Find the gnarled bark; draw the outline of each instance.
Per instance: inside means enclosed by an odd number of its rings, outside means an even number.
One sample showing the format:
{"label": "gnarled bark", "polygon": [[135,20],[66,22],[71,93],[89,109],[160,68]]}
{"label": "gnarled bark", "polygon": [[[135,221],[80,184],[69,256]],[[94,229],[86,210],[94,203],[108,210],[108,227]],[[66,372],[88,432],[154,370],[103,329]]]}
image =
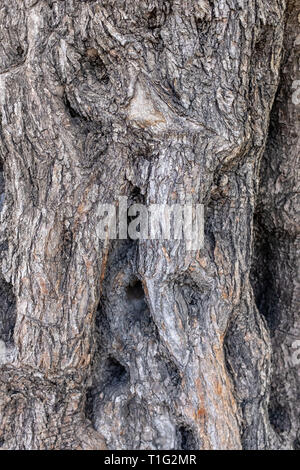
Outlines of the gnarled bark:
{"label": "gnarled bark", "polygon": [[[278,348],[279,338],[272,334],[272,343],[261,307],[258,311],[250,282],[253,247],[253,217],[259,189],[258,172],[268,132],[270,114],[279,81],[281,57],[290,40],[283,41],[287,9],[284,0],[232,0],[64,1],[42,0],[8,2],[1,0],[0,21],[4,27],[0,56],[1,132],[0,149],[5,181],[5,203],[1,214],[2,270],[5,282],[13,286],[12,308],[10,330],[14,329],[14,349],[0,371],[0,438],[4,448],[25,449],[101,448],[122,449],[262,449],[291,447],[291,439],[281,440],[270,422],[268,407],[271,382],[276,389],[278,381],[271,371],[272,347]],[[188,251],[183,240],[101,240],[100,228],[103,221],[102,204],[117,202],[120,195],[144,204],[205,204],[205,237],[203,250]],[[278,261],[279,282],[285,282],[282,256]],[[294,395],[290,419],[296,419],[296,399]],[[264,159],[269,169],[267,148]],[[294,2],[289,14],[297,9]],[[294,143],[287,138],[287,148]]]}

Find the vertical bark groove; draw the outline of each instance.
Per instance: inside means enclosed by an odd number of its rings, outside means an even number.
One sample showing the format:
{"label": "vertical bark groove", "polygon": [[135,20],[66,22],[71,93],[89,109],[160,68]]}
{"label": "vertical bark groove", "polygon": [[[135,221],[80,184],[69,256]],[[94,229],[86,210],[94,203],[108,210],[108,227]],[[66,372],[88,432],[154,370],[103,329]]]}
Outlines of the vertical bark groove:
{"label": "vertical bark groove", "polygon": [[300,77],[299,70],[300,25],[299,21],[300,3],[296,1],[290,1],[287,8],[286,29],[284,44],[284,55],[281,68],[281,80],[272,112],[268,139],[260,170],[260,191],[255,216],[255,244],[252,280],[259,310],[266,319],[270,330],[273,352],[272,358],[273,366],[269,411],[271,423],[282,443],[291,449],[299,447],[299,373],[299,361],[294,358],[300,338],[300,328],[298,310],[298,292],[297,253],[299,249],[299,230],[297,224],[297,205],[299,205],[297,172],[299,148],[299,102],[296,98],[297,89],[294,85]]}

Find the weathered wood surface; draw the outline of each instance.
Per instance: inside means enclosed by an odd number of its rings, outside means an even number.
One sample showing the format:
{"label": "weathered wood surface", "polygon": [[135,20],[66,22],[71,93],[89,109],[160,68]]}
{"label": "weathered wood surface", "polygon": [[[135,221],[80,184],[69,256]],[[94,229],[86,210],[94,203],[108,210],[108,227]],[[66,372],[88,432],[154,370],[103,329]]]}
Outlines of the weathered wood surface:
{"label": "weathered wood surface", "polygon": [[[299,1],[267,0],[193,0],[104,1],[0,0],[0,117],[1,194],[6,193],[1,214],[1,249],[2,265],[0,321],[0,439],[3,449],[201,449],[273,449],[299,447],[299,367],[292,362],[292,340],[300,337],[296,305],[296,162],[299,151],[298,55],[300,40]],[[188,253],[184,241],[102,241],[99,236],[102,204],[116,201],[122,195],[144,204],[204,203],[205,207],[205,240],[203,250]]]}

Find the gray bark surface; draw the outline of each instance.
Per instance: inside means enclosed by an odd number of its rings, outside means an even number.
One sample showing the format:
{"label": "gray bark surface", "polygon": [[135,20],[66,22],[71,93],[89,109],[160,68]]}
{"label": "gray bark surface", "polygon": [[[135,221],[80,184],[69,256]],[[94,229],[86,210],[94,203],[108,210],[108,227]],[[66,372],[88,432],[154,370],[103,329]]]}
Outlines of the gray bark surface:
{"label": "gray bark surface", "polygon": [[299,310],[299,219],[297,212],[299,205],[299,117],[299,77],[300,27],[299,21],[300,3],[293,1],[288,4],[280,85],[273,108],[266,150],[262,160],[260,172],[260,191],[256,206],[255,221],[255,244],[252,280],[258,308],[267,321],[271,337],[273,370],[269,411],[271,423],[285,445],[296,449],[300,448],[300,406],[299,395],[300,388],[299,357],[300,333]]}
{"label": "gray bark surface", "polygon": [[[293,345],[300,335],[296,301],[297,235],[296,167],[299,150],[299,78],[300,10],[299,0],[127,0],[58,0],[0,0],[0,167],[1,215],[0,242],[2,268],[0,293],[0,448],[14,449],[299,449],[299,366],[292,361]],[[101,204],[116,202],[120,196],[145,204],[205,204],[205,248],[189,252],[183,240],[101,240]]]}

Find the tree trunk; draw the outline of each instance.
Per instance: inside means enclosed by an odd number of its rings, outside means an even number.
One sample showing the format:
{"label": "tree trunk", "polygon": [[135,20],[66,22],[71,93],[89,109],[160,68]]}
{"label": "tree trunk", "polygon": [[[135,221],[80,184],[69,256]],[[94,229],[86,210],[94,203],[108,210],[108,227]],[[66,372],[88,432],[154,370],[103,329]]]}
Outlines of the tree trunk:
{"label": "tree trunk", "polygon": [[297,281],[297,256],[299,252],[299,222],[297,228],[297,205],[299,208],[299,178],[297,178],[297,166],[299,166],[299,126],[300,84],[299,63],[300,41],[300,1],[289,1],[286,17],[286,30],[284,40],[284,52],[281,70],[281,80],[272,112],[267,144],[260,171],[260,191],[257,201],[255,216],[255,243],[252,279],[258,308],[267,321],[271,336],[273,353],[272,357],[273,369],[269,410],[271,423],[285,446],[300,449],[300,405],[299,401],[300,379],[300,332],[299,309],[299,277]]}
{"label": "tree trunk", "polygon": [[[88,0],[84,1],[28,0],[0,0],[0,111],[1,205],[1,247],[2,265],[0,321],[0,441],[3,449],[273,449],[299,447],[299,405],[297,399],[299,364],[295,355],[300,337],[299,324],[296,314],[296,211],[294,167],[296,163],[299,116],[297,53],[299,49],[299,1],[269,0]],[[184,240],[102,239],[103,204],[116,204],[121,196],[128,197],[128,204],[204,204],[205,232],[203,249],[188,250]],[[282,69],[282,81],[272,113],[269,137],[269,120]]]}

